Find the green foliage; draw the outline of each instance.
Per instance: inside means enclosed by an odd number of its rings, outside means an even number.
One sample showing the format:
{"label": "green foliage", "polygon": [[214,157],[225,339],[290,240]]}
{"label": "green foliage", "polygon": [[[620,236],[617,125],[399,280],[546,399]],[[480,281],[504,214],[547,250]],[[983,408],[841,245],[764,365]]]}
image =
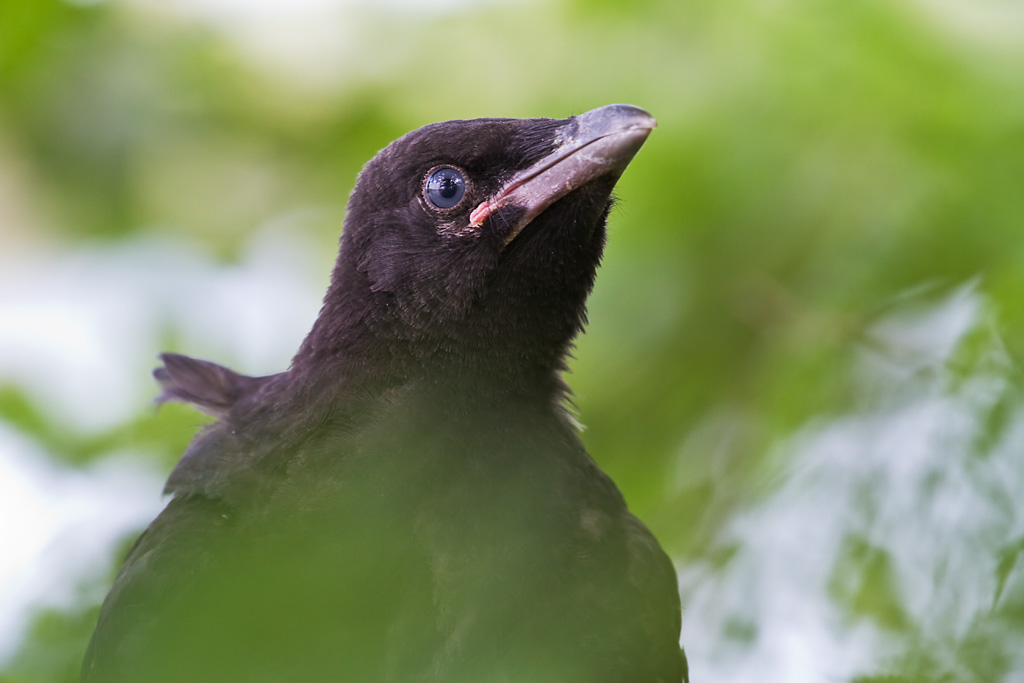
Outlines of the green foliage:
{"label": "green foliage", "polygon": [[[928,492],[959,481],[957,520],[984,519],[975,537],[956,524],[933,537],[934,553],[914,561],[941,565],[948,545],[974,548],[973,573],[927,568],[935,592],[955,592],[978,575],[992,578],[987,600],[964,598],[951,614],[934,614],[909,599],[906,549],[883,533],[885,500],[865,494],[827,546],[807,548],[826,569],[821,583],[802,586],[849,629],[867,621],[897,642],[844,680],[999,680],[1024,664],[1012,651],[1024,630],[1020,557],[1021,504],[998,484],[1021,483],[1021,394],[1016,366],[1024,353],[1024,193],[1024,50],[997,19],[1000,10],[878,0],[693,3],[671,0],[619,3],[597,0],[484,5],[437,13],[364,7],[337,15],[327,47],[297,67],[282,55],[253,58],[242,23],[226,28],[140,3],[69,4],[52,0],[8,0],[0,9],[0,180],[17,173],[20,200],[34,221],[12,222],[7,252],[49,242],[70,250],[99,239],[115,244],[158,234],[174,234],[232,262],[259,224],[314,206],[335,220],[307,227],[325,254],[333,251],[345,199],[361,164],[391,139],[428,121],[479,116],[564,116],[618,100],[644,106],[660,124],[619,185],[606,260],[590,305],[591,330],[579,341],[572,377],[588,447],[677,559],[684,577],[705,570],[703,582],[684,581],[684,600],[742,567],[744,540],[733,533],[739,520],[769,516],[803,466],[797,445],[808,431],[947,400],[967,427],[936,438],[930,452],[951,468],[892,490],[928,511]],[[200,419],[182,408],[140,413],[116,428],[85,436],[61,428],[62,417],[7,382],[0,394],[0,419],[76,467],[128,446],[172,464]],[[699,615],[722,611],[704,635],[688,621],[683,634],[697,681],[723,662],[749,657],[777,626],[753,610],[733,609],[725,592]],[[879,326],[955,300],[957,288],[974,281],[979,312],[945,351],[932,353],[911,332],[879,337]],[[19,680],[62,680],[64,655],[44,665],[39,648],[70,652],[91,626],[76,613],[40,616],[14,669]],[[864,369],[875,361],[908,372],[878,375]],[[714,644],[740,643],[717,660]],[[826,499],[815,512],[823,518],[837,512]],[[925,339],[942,338],[941,328],[923,326]]]}
{"label": "green foliage", "polygon": [[27,636],[25,645],[7,665],[3,680],[13,683],[73,683],[79,680],[79,672],[88,636],[94,627],[98,612],[97,608],[83,610],[77,609],[72,611],[48,610],[38,613]]}

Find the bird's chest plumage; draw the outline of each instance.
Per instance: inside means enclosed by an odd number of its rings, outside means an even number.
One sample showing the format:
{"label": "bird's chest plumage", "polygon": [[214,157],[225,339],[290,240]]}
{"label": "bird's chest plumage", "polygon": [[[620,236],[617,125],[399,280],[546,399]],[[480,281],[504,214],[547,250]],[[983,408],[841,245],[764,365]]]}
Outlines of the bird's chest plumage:
{"label": "bird's chest plumage", "polygon": [[[287,542],[301,542],[307,586],[323,580],[318,574],[327,570],[329,584],[343,595],[352,590],[367,602],[365,624],[393,646],[380,660],[388,663],[398,681],[404,672],[422,671],[426,660],[442,681],[486,665],[491,676],[500,671],[526,677],[536,659],[545,665],[580,646],[575,637],[582,626],[614,612],[608,597],[638,588],[627,586],[627,513],[617,490],[591,462],[568,425],[547,403],[498,402],[483,406],[469,406],[427,394],[388,401],[363,414],[360,424],[324,429],[305,444],[289,470],[287,482],[265,514],[285,521]],[[269,525],[260,519],[261,534]]]}

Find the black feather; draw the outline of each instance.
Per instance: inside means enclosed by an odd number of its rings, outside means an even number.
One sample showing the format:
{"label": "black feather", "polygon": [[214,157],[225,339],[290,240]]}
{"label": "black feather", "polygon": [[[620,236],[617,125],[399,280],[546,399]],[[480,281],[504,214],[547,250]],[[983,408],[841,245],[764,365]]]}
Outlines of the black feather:
{"label": "black feather", "polygon": [[238,401],[252,396],[265,382],[267,378],[258,378],[242,375],[220,365],[175,353],[161,353],[160,358],[164,365],[154,370],[153,375],[164,390],[156,400],[160,403],[172,400],[188,403],[215,417],[225,417]]}

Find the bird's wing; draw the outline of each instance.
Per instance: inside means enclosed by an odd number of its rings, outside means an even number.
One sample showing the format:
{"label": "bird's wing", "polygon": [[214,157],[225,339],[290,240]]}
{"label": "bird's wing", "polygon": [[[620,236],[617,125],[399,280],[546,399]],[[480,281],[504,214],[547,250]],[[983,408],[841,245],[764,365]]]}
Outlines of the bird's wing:
{"label": "bird's wing", "polygon": [[[254,476],[254,487],[240,492],[237,475],[223,498],[198,492],[177,495],[134,545],[103,606],[83,669],[84,683],[186,681],[387,680],[387,667],[409,668],[404,652],[415,648],[410,639],[421,635],[422,615],[429,612],[431,596],[425,561],[410,542],[393,543],[394,525],[381,510],[366,510],[371,495],[365,481],[359,483],[363,492],[350,496],[345,482],[304,481],[299,487],[279,479],[276,485]],[[301,447],[296,451],[265,454],[271,459],[305,458],[310,455]],[[342,460],[346,447],[331,449]]]}
{"label": "bird's wing", "polygon": [[138,672],[160,670],[153,658],[138,653],[154,653],[152,643],[166,631],[167,606],[175,603],[174,596],[180,594],[196,568],[208,562],[210,555],[217,547],[225,528],[234,522],[230,509],[217,501],[203,497],[174,498],[131,547],[121,570],[102,607],[96,628],[84,660],[81,673],[83,683],[137,680]]}

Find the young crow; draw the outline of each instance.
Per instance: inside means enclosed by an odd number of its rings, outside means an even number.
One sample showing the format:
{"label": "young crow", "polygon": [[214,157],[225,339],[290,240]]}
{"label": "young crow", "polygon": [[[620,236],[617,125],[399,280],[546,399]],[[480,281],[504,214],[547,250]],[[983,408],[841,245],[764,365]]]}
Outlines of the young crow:
{"label": "young crow", "polygon": [[585,452],[567,409],[567,390],[561,379],[568,347],[585,322],[585,304],[601,256],[612,187],[656,124],[648,113],[632,106],[610,105],[567,119],[482,119],[438,123],[413,131],[388,146],[365,166],[350,199],[337,261],[319,317],[285,373],[250,378],[209,362],[167,353],[155,375],[165,389],[160,399],[186,401],[219,418],[198,434],[167,481],[170,502],[133,546],[104,604],[83,665],[83,681],[291,681],[507,683],[679,683],[687,669],[679,647],[680,607],[673,565],[650,532],[628,510],[619,491]]}

